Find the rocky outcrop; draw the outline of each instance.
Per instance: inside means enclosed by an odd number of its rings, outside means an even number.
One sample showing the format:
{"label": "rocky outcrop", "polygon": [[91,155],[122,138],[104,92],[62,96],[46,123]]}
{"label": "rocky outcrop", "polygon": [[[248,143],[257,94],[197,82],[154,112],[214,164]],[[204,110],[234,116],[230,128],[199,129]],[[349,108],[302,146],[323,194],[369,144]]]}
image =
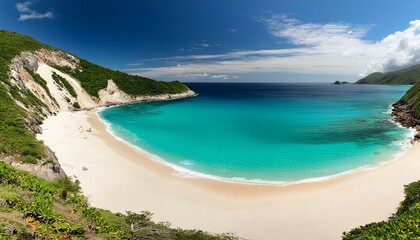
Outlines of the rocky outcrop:
{"label": "rocky outcrop", "polygon": [[[60,51],[56,51],[43,49],[32,52],[24,52],[12,59],[9,70],[8,75],[10,83],[20,89],[22,93],[29,90],[43,102],[46,106],[28,107],[24,106],[18,99],[15,99],[16,103],[20,106],[27,112],[25,120],[26,125],[29,132],[34,135],[42,132],[40,125],[44,117],[54,112],[59,110],[59,106],[50,97],[46,90],[35,81],[29,71],[37,72],[41,64],[45,64],[55,66],[66,66],[75,69],[80,62],[77,58],[67,53]],[[45,150],[47,157],[44,159],[39,159],[38,164],[24,164],[17,161],[19,158],[15,156],[11,156],[3,158],[5,162],[13,166],[18,169],[28,171],[34,175],[49,180],[54,180],[66,176],[53,152],[47,146]]]}
{"label": "rocky outcrop", "polygon": [[393,107],[392,114],[394,121],[395,121],[402,125],[403,127],[416,129],[417,133],[414,137],[413,141],[419,141],[420,139],[420,119],[417,119],[412,112],[410,105],[406,103],[403,101],[399,101],[392,105]]}
{"label": "rocky outcrop", "polygon": [[53,151],[48,147],[46,147],[46,153],[50,161],[45,162],[41,162],[38,164],[28,164],[20,163],[19,161],[15,161],[15,157],[13,156],[4,157],[0,158],[0,160],[20,170],[27,171],[34,175],[44,179],[48,181],[59,179],[66,176],[65,172],[62,169]]}
{"label": "rocky outcrop", "polygon": [[56,51],[44,49],[40,49],[33,52],[26,51],[12,59],[9,72],[8,74],[11,84],[22,90],[29,90],[45,104],[47,105],[47,108],[42,108],[39,114],[43,115],[60,110],[60,106],[57,106],[55,99],[52,99],[44,88],[35,82],[29,71],[36,72],[38,71],[40,64],[46,64],[52,66],[69,67],[74,69],[80,64],[80,60],[70,54],[60,51]]}
{"label": "rocky outcrop", "polygon": [[51,66],[69,67],[73,69],[77,67],[80,63],[80,60],[73,56],[67,53],[60,51],[56,51],[44,49],[40,49],[33,52],[23,52],[18,56],[17,56],[11,61],[9,77],[16,77],[16,72],[19,73],[22,67],[30,70],[34,72],[38,71],[38,63],[44,63]]}
{"label": "rocky outcrop", "polygon": [[124,92],[120,90],[113,80],[108,80],[107,88],[99,91],[99,99],[98,106],[108,106],[115,105],[132,103],[137,102],[160,101],[192,97],[196,95],[195,91],[190,90],[186,92],[178,94],[165,94],[153,96],[135,96],[129,95]]}

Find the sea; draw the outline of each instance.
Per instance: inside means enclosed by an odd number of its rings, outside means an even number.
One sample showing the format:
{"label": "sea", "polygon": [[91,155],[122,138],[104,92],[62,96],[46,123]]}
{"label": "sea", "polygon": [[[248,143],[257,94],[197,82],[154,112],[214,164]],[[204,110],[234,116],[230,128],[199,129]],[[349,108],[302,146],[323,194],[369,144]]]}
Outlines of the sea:
{"label": "sea", "polygon": [[391,116],[392,104],[400,99],[411,86],[364,85],[348,84],[338,85],[325,83],[313,84],[261,83],[189,83],[188,86],[199,95],[195,97],[168,101],[140,103],[104,108],[98,112],[99,118],[106,123],[110,132],[133,147],[150,155],[151,159],[172,167],[177,176],[196,178],[206,178],[229,182],[255,184],[275,184],[284,185],[303,182],[321,181],[369,168],[375,167],[394,159],[409,147],[413,131],[402,127],[392,121]]}

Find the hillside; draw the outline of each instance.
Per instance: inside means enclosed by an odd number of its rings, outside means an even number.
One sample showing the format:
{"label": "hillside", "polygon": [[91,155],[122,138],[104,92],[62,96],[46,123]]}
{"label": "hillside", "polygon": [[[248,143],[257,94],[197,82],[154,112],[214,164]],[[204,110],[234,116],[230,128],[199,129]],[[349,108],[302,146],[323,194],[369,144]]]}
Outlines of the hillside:
{"label": "hillside", "polygon": [[110,70],[76,57],[66,52],[43,44],[29,37],[6,31],[0,31],[0,239],[238,239],[230,234],[217,235],[196,230],[185,230],[173,228],[167,223],[156,223],[152,221],[152,214],[147,212],[118,214],[90,207],[86,198],[79,191],[78,181],[73,182],[62,170],[53,152],[40,141],[35,138],[35,134],[41,131],[40,125],[44,118],[59,111],[71,111],[115,104],[121,104],[139,101],[162,100],[193,96],[195,93],[179,82],[163,82]]}
{"label": "hillside", "polygon": [[357,81],[356,84],[374,84],[397,85],[414,85],[420,78],[420,65],[415,65],[408,68],[403,69],[395,71],[384,73],[376,72],[369,75]]}
{"label": "hillside", "polygon": [[[343,239],[420,239],[420,180],[409,184],[405,186],[405,199],[401,202],[397,212],[386,221],[368,224],[354,229],[349,232],[343,234]],[[417,134],[414,137],[414,141],[420,141],[420,81],[416,81],[420,78],[420,65],[416,65],[409,68],[389,73],[374,73],[360,80],[355,83],[362,84],[390,84],[394,85],[401,84],[414,84],[401,99],[397,103],[393,104],[393,108],[392,115],[395,121],[408,128],[413,128],[417,130]]]}

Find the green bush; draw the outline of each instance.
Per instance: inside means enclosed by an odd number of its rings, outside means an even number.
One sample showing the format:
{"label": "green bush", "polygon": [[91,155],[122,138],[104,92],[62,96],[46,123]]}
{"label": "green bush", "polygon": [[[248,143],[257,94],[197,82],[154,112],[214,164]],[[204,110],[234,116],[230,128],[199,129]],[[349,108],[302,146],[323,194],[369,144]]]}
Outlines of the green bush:
{"label": "green bush", "polygon": [[22,163],[26,163],[35,164],[38,162],[36,158],[30,155],[24,155],[26,156],[22,156]]}
{"label": "green bush", "polygon": [[71,105],[76,109],[80,109],[80,106],[78,102],[75,102]]}
{"label": "green bush", "polygon": [[343,233],[343,239],[347,240],[352,239],[420,239],[420,181],[418,181],[405,186],[405,198],[401,203],[396,215],[389,220],[376,223],[373,223],[354,229],[347,233]]}

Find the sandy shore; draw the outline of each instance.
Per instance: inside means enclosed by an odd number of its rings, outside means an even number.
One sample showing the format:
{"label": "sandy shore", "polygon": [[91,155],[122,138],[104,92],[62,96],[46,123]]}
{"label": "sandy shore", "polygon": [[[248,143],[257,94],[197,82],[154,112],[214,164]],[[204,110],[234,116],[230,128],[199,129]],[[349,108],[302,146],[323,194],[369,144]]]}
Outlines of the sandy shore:
{"label": "sandy shore", "polygon": [[64,112],[47,119],[42,126],[44,132],[37,137],[44,141],[56,154],[63,168],[68,175],[80,180],[83,191],[93,206],[119,212],[147,210],[153,212],[155,221],[166,221],[183,228],[196,228],[216,232],[236,232],[239,236],[252,239],[339,239],[343,231],[348,231],[354,227],[374,221],[385,220],[393,213],[403,197],[403,186],[420,178],[420,144],[413,146],[400,158],[373,169],[358,172],[332,180],[316,183],[309,183],[287,186],[262,186],[225,183],[202,179],[191,179],[174,176],[173,170],[161,164],[155,163],[145,154],[139,153],[107,132],[106,127],[97,117],[95,111],[87,112]]}

